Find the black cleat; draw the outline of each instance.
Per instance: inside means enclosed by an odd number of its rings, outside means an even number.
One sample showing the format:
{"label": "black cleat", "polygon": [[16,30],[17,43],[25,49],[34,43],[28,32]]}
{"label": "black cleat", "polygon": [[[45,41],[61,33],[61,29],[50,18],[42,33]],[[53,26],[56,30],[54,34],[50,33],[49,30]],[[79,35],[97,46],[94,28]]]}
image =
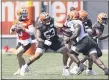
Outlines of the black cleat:
{"label": "black cleat", "polygon": [[80,62],[78,73],[76,74],[80,75],[85,69],[86,71],[86,65],[85,65],[81,63]]}
{"label": "black cleat", "polygon": [[104,68],[105,75],[109,75],[109,69],[107,67],[105,70]]}

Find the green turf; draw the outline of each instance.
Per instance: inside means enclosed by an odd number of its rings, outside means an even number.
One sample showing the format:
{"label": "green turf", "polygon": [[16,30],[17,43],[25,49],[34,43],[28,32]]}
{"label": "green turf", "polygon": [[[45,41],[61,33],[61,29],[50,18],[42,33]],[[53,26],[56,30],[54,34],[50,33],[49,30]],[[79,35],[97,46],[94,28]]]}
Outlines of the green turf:
{"label": "green turf", "polygon": [[[28,73],[24,76],[23,77],[18,75],[16,76],[13,75],[13,74],[17,69],[18,66],[16,56],[14,55],[3,54],[2,57],[2,79],[108,79],[108,76],[105,76],[102,70],[100,69],[94,64],[94,66],[93,66],[95,71],[99,74],[95,76],[92,76],[86,75],[85,70],[82,74],[78,75],[74,75],[68,76],[66,77],[61,75],[62,71],[62,55],[57,53],[51,54],[53,53],[45,53],[40,59],[32,64],[29,68],[30,69],[29,73]],[[101,58],[106,65],[107,67],[108,65],[108,55],[106,54],[104,54]],[[28,58],[29,57],[25,57],[26,61]]]}

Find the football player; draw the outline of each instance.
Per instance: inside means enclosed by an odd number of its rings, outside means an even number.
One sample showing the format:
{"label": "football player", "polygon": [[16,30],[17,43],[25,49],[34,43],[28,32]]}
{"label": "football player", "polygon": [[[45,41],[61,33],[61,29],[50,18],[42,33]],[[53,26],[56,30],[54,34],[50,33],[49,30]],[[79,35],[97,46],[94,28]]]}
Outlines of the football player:
{"label": "football player", "polygon": [[[75,10],[73,11],[71,11],[69,15],[69,21],[66,22],[65,27],[62,28],[62,32],[65,37],[64,36],[65,45],[70,52],[71,44],[75,45],[76,42],[77,44],[77,40],[75,39],[72,41],[70,41],[70,37],[75,33],[72,33],[76,30],[75,29],[74,27],[75,23],[71,21],[77,20],[75,22],[77,21],[78,23],[79,19],[79,12]],[[78,66],[84,65],[82,63],[78,63],[80,64]],[[69,55],[69,54],[68,53],[68,55]],[[71,59],[71,61],[72,61],[72,60]],[[81,69],[82,71],[82,68]]]}
{"label": "football player", "polygon": [[[72,10],[73,11],[76,9],[73,7],[70,8],[70,13],[68,15],[64,24],[63,23],[63,27],[60,28],[60,32],[63,34],[63,38],[64,42],[65,45],[68,50],[70,49],[70,44],[72,43],[67,44],[66,41],[70,36],[72,33],[72,32],[69,27],[66,26],[66,24],[67,22],[72,20],[71,17],[75,14],[72,14]],[[69,57],[69,60],[67,62],[68,65],[67,66],[68,69],[69,67],[72,63],[72,61]]]}
{"label": "football player", "polygon": [[[93,30],[93,34],[92,35],[96,42],[97,42],[98,44],[97,39],[101,40],[105,39],[109,37],[109,34],[108,34],[104,36],[103,33],[105,26],[105,24],[106,26],[108,22],[108,18],[107,14],[102,12],[103,13],[99,13],[97,17],[97,22],[93,25],[92,30]],[[101,53],[101,55],[102,55],[102,54]]]}
{"label": "football player", "polygon": [[66,59],[68,58],[68,55],[66,54],[68,51],[64,45],[63,46],[60,40],[59,42],[59,38],[56,31],[56,27],[62,27],[63,25],[62,23],[62,25],[55,22],[53,18],[49,16],[49,14],[45,12],[43,12],[39,15],[39,19],[37,19],[38,23],[37,21],[36,32],[36,37],[38,41],[38,45],[34,56],[31,57],[27,63],[23,66],[22,66],[21,70],[23,74],[21,75],[25,75],[26,70],[28,67],[30,65],[36,60],[40,58],[47,49],[51,49],[52,50],[57,51],[63,54],[63,66],[64,64],[63,72],[67,74],[65,75],[69,75],[69,73],[67,69],[66,68],[67,63]]}
{"label": "football player", "polygon": [[89,33],[86,33],[85,29],[83,28],[85,28],[82,21],[78,20],[75,18],[75,20],[69,21],[67,24],[67,26],[72,27],[72,25],[74,29],[75,28],[73,33],[69,40],[66,41],[69,42],[72,40],[73,40],[77,39],[77,43],[76,44],[71,46],[70,53],[69,55],[72,60],[77,63],[77,64],[80,68],[79,69],[78,74],[82,73],[82,70],[83,72],[86,66],[82,63],[81,62],[78,57],[79,54],[82,53],[85,55],[89,56],[98,67],[99,67],[104,71],[105,75],[108,75],[109,74],[109,70],[103,63],[99,58],[99,54],[97,50],[98,49],[98,45],[97,44],[94,40],[94,39],[91,38],[88,34]]}
{"label": "football player", "polygon": [[[88,19],[88,13],[84,10],[79,11],[79,18],[82,22],[84,26],[84,29],[86,33],[89,33],[89,35],[91,35],[91,32],[90,32],[92,30],[92,21],[90,19]],[[84,55],[84,58],[80,61],[83,63],[87,60],[89,61],[88,68],[86,71],[86,73],[91,75],[96,75],[97,73],[95,71],[92,70],[92,65],[93,65],[93,62],[92,59],[89,58],[88,56]],[[78,68],[77,66],[74,66],[75,67],[70,70],[71,73],[73,74],[76,74],[78,72],[74,70],[78,70],[76,68]],[[75,68],[75,69],[74,69]]]}
{"label": "football player", "polygon": [[[108,35],[102,36],[103,33],[103,30],[104,30],[104,25],[106,25],[107,24],[107,20],[108,20],[107,14],[106,13],[100,13],[100,14],[98,14],[98,16],[97,16],[97,22],[93,25],[93,27],[87,27],[87,26],[85,28],[87,32],[89,33],[90,36],[92,37],[95,41],[98,44],[97,40],[98,41],[98,38],[100,40],[106,39],[107,37],[109,37],[109,34]],[[86,61],[88,59],[89,60],[89,67],[88,70],[86,70],[86,73],[90,74],[90,75],[96,75],[96,72],[92,70],[92,65],[93,65],[93,62],[92,59],[89,58],[89,57],[86,56],[85,58],[80,61],[83,62]],[[97,52],[98,52],[98,57],[101,57],[102,55],[101,49],[99,47],[97,48]],[[74,69],[72,69],[72,73]],[[74,71],[75,72],[77,73],[76,71]],[[104,20],[103,22],[102,20]],[[81,15],[81,14],[80,14]],[[81,16],[80,16],[81,17]],[[103,18],[103,19],[102,18]],[[101,20],[101,21],[100,20]],[[88,29],[89,29],[89,30]],[[89,31],[89,32],[88,31]],[[98,35],[99,35],[99,36]],[[75,67],[74,67],[75,68]]]}
{"label": "football player", "polygon": [[18,42],[17,40],[18,43],[16,48],[15,53],[17,57],[19,66],[18,70],[13,74],[16,75],[20,74],[20,70],[23,64],[24,66],[25,62],[25,61],[23,57],[22,56],[24,52],[25,54],[25,50],[26,51],[30,48],[31,44],[31,35],[34,34],[35,30],[34,32],[34,27],[30,20],[26,17],[28,17],[28,12],[26,8],[27,7],[23,7],[19,9],[18,10],[17,12],[18,18],[14,23],[10,29],[10,33],[16,32],[18,36]]}
{"label": "football player", "polygon": [[[74,42],[67,43],[66,40],[70,38],[68,37],[71,37],[72,33],[73,33],[72,28],[71,28],[66,25],[67,22],[71,21],[73,16],[76,17],[77,17],[77,16],[74,11],[74,7],[72,11],[71,9],[71,11],[67,18],[67,19],[63,26],[60,30],[60,31],[63,35],[63,37],[64,43],[67,49],[69,50],[71,46],[72,43],[76,43]],[[71,65],[72,63],[72,59],[71,61],[70,57],[67,63],[68,64],[67,67],[68,69]],[[72,7],[70,8],[72,9]],[[79,17],[78,18],[79,20]]]}

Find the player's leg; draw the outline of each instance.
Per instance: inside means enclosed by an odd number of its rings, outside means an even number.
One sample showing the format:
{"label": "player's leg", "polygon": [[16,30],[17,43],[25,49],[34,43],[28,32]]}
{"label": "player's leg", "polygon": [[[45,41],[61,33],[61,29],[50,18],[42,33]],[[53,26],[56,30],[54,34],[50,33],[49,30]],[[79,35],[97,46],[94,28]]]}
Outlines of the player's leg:
{"label": "player's leg", "polygon": [[[92,69],[93,63],[93,61],[89,56],[88,61],[89,61],[88,68],[86,71],[87,74],[92,75],[96,75],[97,73]],[[98,55],[98,57],[101,57],[102,56],[102,52],[100,48],[97,46],[96,48]]]}
{"label": "player's leg", "polygon": [[97,53],[96,49],[92,49],[89,54],[90,58],[92,59],[94,63],[104,71],[105,75],[109,75],[109,70],[99,58],[97,54]]}
{"label": "player's leg", "polygon": [[[89,59],[89,56],[84,55],[84,57],[81,61],[83,64],[87,59],[88,61],[88,69],[86,71],[87,74],[92,75],[96,75],[97,74],[93,69],[92,71],[93,61],[90,57]],[[87,64],[87,63],[86,62],[86,64]]]}
{"label": "player's leg", "polygon": [[67,63],[67,66],[70,68],[73,62],[69,56]]}
{"label": "player's leg", "polygon": [[[67,67],[71,68],[69,67],[71,66],[73,62],[70,58],[70,56],[67,61]],[[65,44],[65,46],[69,51],[71,47],[71,45],[73,43],[67,43],[69,44]],[[68,53],[67,52],[67,54],[68,54]]]}
{"label": "player's leg", "polygon": [[[88,69],[86,71],[87,74],[92,75],[96,75],[97,73],[93,70],[92,69],[93,64],[93,60],[87,56],[85,54],[84,57],[81,61],[83,64],[87,59],[88,61]],[[73,74],[77,74],[78,72],[78,68],[79,68],[76,64],[72,69],[71,67],[70,73]],[[87,66],[87,63],[86,64]]]}
{"label": "player's leg", "polygon": [[[18,62],[19,66],[17,70],[14,74],[15,75],[19,75],[20,73],[20,64]],[[21,43],[19,41],[14,52],[15,53],[17,49],[21,46]]]}
{"label": "player's leg", "polygon": [[24,52],[30,48],[31,44],[30,43],[25,46],[22,44],[21,44],[20,48],[19,46],[15,52],[16,53],[19,65],[19,69],[21,69],[21,68],[25,63],[25,61],[23,57],[22,56]]}
{"label": "player's leg", "polygon": [[43,43],[39,43],[38,47],[37,47],[34,55],[30,57],[28,61],[26,62],[28,63],[24,63],[26,64],[22,66],[21,71],[20,71],[22,76],[24,76],[27,68],[29,68],[27,67],[31,65],[31,64],[42,56],[44,51],[43,48],[44,50],[44,44]]}
{"label": "player's leg", "polygon": [[104,71],[105,75],[109,75],[109,70],[99,58],[101,56],[102,56],[101,50],[99,48],[96,42],[91,38],[89,40],[90,44],[90,48],[89,53],[90,58],[92,59],[94,63]]}
{"label": "player's leg", "polygon": [[[68,43],[65,42],[70,38],[68,36],[64,36],[64,44],[67,49],[70,50],[72,42]],[[66,62],[67,60],[67,67],[65,67],[70,69],[70,65],[71,66],[73,62],[70,58],[71,57],[67,58]],[[67,54],[68,56],[68,53]],[[64,70],[63,71],[64,73]]]}
{"label": "player's leg", "polygon": [[[68,59],[67,62],[67,67],[70,68],[70,67],[73,62],[70,58],[70,57],[66,59]],[[65,46],[69,51],[71,47],[71,45],[73,43],[71,43],[66,44],[65,42]],[[68,53],[67,51],[67,55],[68,57]]]}
{"label": "player's leg", "polygon": [[[56,41],[53,41],[51,46],[50,47],[51,49],[60,53],[62,53],[63,57],[62,59],[63,63],[63,71],[62,75],[68,76],[69,74],[70,76],[69,71],[67,66],[68,54],[67,56],[68,50],[65,46],[66,45],[62,44],[63,43],[59,40],[54,40]],[[57,44],[57,45],[56,46],[56,44]]]}
{"label": "player's leg", "polygon": [[70,52],[69,57],[76,63],[78,67],[80,67],[77,74],[81,74],[84,70],[86,67],[83,63],[82,64],[78,57],[78,53],[72,50],[70,50]]}
{"label": "player's leg", "polygon": [[[23,66],[25,63],[25,61],[23,57],[22,58],[23,53],[24,53],[31,47],[31,43],[29,43],[26,45],[21,44],[23,45],[19,47],[18,50],[19,51],[20,51],[17,55],[17,56],[19,59],[20,60],[21,60],[21,63]],[[21,66],[20,65],[20,67],[21,67]],[[20,62],[20,61],[19,61],[19,62]]]}
{"label": "player's leg", "polygon": [[97,73],[92,69],[93,65],[93,60],[92,59],[88,57],[88,69],[86,70],[86,74],[93,75],[97,75]]}
{"label": "player's leg", "polygon": [[39,42],[36,49],[35,54],[36,55],[31,56],[26,64],[29,66],[30,65],[36,60],[40,58],[43,54],[44,50],[46,47],[43,42]]}
{"label": "player's leg", "polygon": [[34,55],[28,59],[30,60],[26,61],[28,62],[24,64],[21,68],[20,75],[23,76],[24,76],[26,71],[28,67],[29,66],[35,61],[39,59],[43,54],[41,53],[43,53],[42,50],[43,49],[37,48]]}
{"label": "player's leg", "polygon": [[87,53],[88,51],[88,43],[89,45],[88,41],[88,37],[84,37],[83,39],[79,41],[76,45],[71,46],[70,53],[70,55],[69,55],[73,60],[76,64],[77,62],[77,66],[80,67],[80,71],[79,69],[80,73],[87,67],[79,60],[78,55],[81,53]]}
{"label": "player's leg", "polygon": [[64,48],[59,52],[62,53],[63,57],[63,71],[62,75],[68,76],[69,75],[70,75],[69,71],[69,67],[67,66],[68,58],[69,58],[68,53],[68,49],[66,48]]}
{"label": "player's leg", "polygon": [[[70,73],[73,74],[77,74],[78,72],[79,67],[76,65],[74,65],[73,68],[70,69]],[[89,58],[85,56],[84,57],[81,61],[83,63]]]}

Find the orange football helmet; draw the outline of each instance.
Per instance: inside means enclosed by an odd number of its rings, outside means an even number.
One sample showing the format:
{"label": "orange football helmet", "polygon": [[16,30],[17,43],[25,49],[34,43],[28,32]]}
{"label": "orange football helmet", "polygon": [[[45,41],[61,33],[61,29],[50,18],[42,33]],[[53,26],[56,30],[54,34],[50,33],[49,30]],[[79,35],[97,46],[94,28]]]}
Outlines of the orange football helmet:
{"label": "orange football helmet", "polygon": [[97,17],[97,21],[100,23],[107,24],[108,17],[106,13],[99,13]]}
{"label": "orange football helmet", "polygon": [[46,12],[42,12],[39,16],[39,18],[42,22],[44,24],[49,25],[50,23],[51,18],[50,17],[48,13]]}
{"label": "orange football helmet", "polygon": [[17,14],[20,20],[24,20],[27,19],[28,15],[28,12],[26,7],[23,7],[17,10]]}
{"label": "orange football helmet", "polygon": [[84,20],[83,21],[87,19],[88,14],[85,10],[81,10],[80,12],[79,10],[79,16],[80,20]]}
{"label": "orange football helmet", "polygon": [[73,11],[71,11],[69,15],[69,18],[70,20],[75,19],[79,19],[79,12],[75,10]]}

